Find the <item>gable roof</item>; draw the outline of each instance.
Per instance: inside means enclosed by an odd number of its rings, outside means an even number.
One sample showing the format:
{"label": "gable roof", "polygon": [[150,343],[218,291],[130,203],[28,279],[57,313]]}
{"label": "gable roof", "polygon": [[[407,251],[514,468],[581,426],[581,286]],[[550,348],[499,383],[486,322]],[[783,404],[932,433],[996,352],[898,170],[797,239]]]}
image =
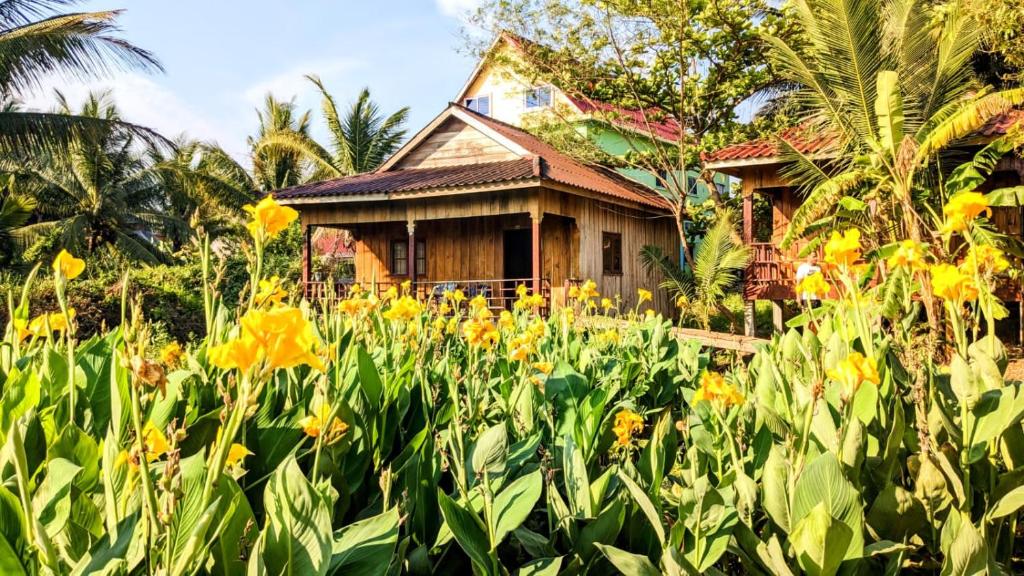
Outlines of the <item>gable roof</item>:
{"label": "gable roof", "polygon": [[[653,111],[628,108],[602,101],[570,94],[558,86],[554,86],[576,110],[579,114],[610,123],[621,128],[646,136],[650,136],[670,142],[678,141],[680,134],[680,126],[674,118],[659,119]],[[531,50],[544,48],[539,44],[508,31],[502,31],[496,37],[476,66],[456,96],[455,103],[463,104],[468,95],[469,89],[486,68],[492,55],[500,44],[505,43],[525,55]]]}
{"label": "gable roof", "polygon": [[[727,146],[703,156],[705,168],[715,170],[735,168],[753,165],[783,163],[779,140],[783,140],[801,154],[813,157],[830,157],[838,140],[835,134],[827,132],[815,132],[812,128],[805,126],[796,126],[784,130],[773,138],[762,138]],[[991,138],[1003,135],[1016,124],[1024,122],[1024,110],[1014,110],[994,117],[975,133],[975,137]]]}
{"label": "gable roof", "polygon": [[[345,198],[386,200],[412,191],[444,193],[456,188],[501,183],[526,187],[550,182],[659,210],[667,210],[670,206],[666,200],[645,186],[607,168],[578,161],[519,128],[477,113],[457,104],[451,105],[417,134],[374,172],[292,187],[275,192],[275,198],[284,203],[300,203],[340,201]],[[469,162],[453,166],[398,169],[399,161],[413,152],[440,126],[449,118],[456,118],[518,155],[521,159],[493,162]]]}

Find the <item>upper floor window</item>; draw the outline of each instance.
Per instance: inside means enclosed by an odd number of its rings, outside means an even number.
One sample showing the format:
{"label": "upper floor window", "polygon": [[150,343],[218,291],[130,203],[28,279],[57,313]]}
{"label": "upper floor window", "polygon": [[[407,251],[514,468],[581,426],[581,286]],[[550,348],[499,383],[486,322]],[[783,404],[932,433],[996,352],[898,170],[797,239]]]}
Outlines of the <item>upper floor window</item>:
{"label": "upper floor window", "polygon": [[623,270],[622,261],[622,237],[620,233],[602,232],[602,250],[603,272],[606,275],[621,275]]}
{"label": "upper floor window", "polygon": [[[390,262],[390,273],[394,276],[408,276],[409,272],[409,255],[408,253],[409,243],[407,239],[395,239],[391,241]],[[426,243],[424,238],[417,238],[416,241],[414,261],[416,276],[425,276],[427,272],[427,264]]]}
{"label": "upper floor window", "polygon": [[525,96],[525,108],[528,109],[547,107],[551,105],[551,101],[552,95],[550,86],[541,86],[526,91]]}
{"label": "upper floor window", "polygon": [[475,97],[467,98],[464,103],[467,108],[485,116],[490,116],[490,100],[489,96],[479,96]]}

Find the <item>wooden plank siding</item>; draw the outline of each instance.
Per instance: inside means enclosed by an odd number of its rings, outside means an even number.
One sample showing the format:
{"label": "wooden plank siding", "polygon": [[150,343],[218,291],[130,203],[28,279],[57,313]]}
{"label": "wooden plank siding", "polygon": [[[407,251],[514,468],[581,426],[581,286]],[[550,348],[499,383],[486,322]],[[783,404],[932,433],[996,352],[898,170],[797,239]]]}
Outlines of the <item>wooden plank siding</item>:
{"label": "wooden plank siding", "polygon": [[449,118],[432,134],[427,138],[413,151],[396,164],[396,169],[417,168],[427,168],[520,159],[520,156],[474,128],[455,118]]}

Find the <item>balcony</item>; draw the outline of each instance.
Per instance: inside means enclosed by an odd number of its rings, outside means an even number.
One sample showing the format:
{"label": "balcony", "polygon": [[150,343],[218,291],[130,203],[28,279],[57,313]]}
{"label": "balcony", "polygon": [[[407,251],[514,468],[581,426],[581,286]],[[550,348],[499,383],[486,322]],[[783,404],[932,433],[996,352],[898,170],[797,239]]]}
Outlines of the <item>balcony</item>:
{"label": "balcony", "polygon": [[[518,296],[515,291],[520,284],[531,288],[533,280],[529,278],[516,278],[512,279],[482,279],[431,281],[416,281],[411,284],[411,292],[422,301],[439,300],[444,293],[460,289],[468,300],[480,295],[486,299],[489,308],[496,311],[511,309]],[[330,283],[317,281],[305,282],[305,297],[311,300],[348,298],[355,282],[348,280]],[[400,290],[400,282],[377,282],[372,284],[360,284],[361,289],[365,291],[373,289],[379,297],[393,287]],[[541,293],[547,305],[540,312],[546,315],[551,298],[551,287],[549,279],[541,278]]]}

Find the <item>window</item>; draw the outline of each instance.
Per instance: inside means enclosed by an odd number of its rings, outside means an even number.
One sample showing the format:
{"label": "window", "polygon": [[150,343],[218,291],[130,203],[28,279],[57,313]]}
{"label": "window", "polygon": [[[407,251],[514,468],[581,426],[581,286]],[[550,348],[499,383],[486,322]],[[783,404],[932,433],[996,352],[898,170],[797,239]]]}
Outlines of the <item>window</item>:
{"label": "window", "polygon": [[670,186],[669,171],[666,169],[658,169],[656,179],[656,185],[661,188],[667,188]]}
{"label": "window", "polygon": [[478,97],[467,98],[464,103],[467,108],[485,116],[490,116],[490,100],[489,96],[476,96]]}
{"label": "window", "polygon": [[551,105],[551,86],[543,86],[527,90],[525,94],[525,108],[529,109],[547,107]]}
{"label": "window", "polygon": [[697,182],[696,177],[692,175],[687,175],[687,194],[694,195],[698,193],[697,186]]}
{"label": "window", "polygon": [[[407,276],[409,272],[408,243],[408,239],[396,239],[391,242],[390,263],[391,276]],[[427,270],[426,247],[425,239],[416,239],[415,270],[417,276],[425,276]]]}
{"label": "window", "polygon": [[622,275],[622,243],[621,234],[606,232],[602,232],[603,269],[604,275]]}

